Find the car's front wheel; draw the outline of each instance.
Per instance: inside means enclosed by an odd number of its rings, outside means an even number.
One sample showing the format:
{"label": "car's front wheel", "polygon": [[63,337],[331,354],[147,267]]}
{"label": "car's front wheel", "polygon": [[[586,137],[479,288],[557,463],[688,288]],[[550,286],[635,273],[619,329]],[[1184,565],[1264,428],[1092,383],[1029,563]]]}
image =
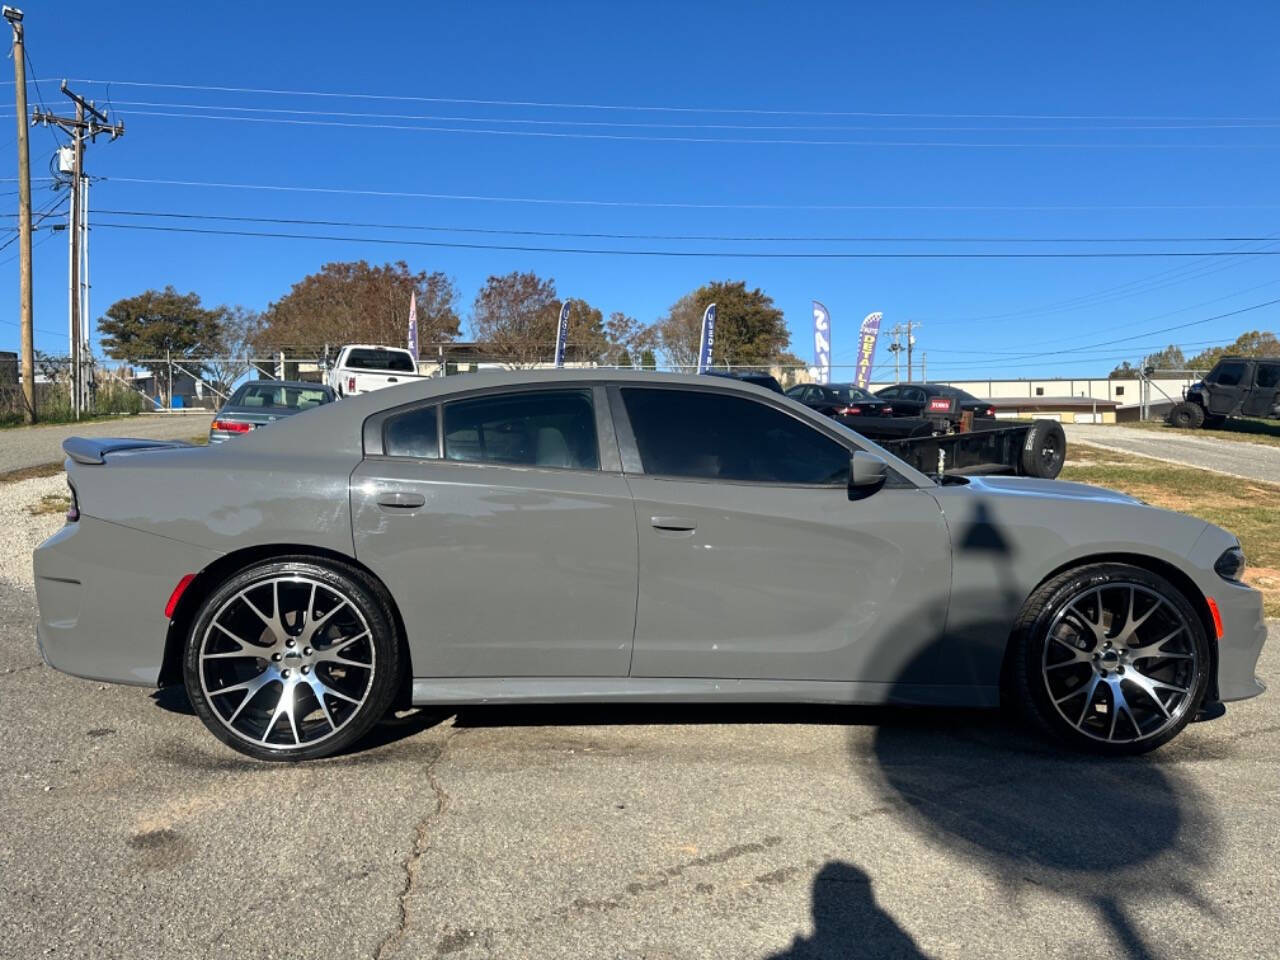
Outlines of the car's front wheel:
{"label": "car's front wheel", "polygon": [[1144,569],[1119,563],[1102,563],[1070,570],[1046,582],[1028,599],[1013,635],[1013,693],[1032,722],[1054,737],[1076,747],[1103,754],[1133,754],[1152,750],[1175,737],[1199,709],[1209,678],[1208,642],[1202,623],[1184,595],[1165,578]]}
{"label": "car's front wheel", "polygon": [[378,586],[356,568],[296,557],[257,563],[227,580],[205,599],[188,637],[184,657],[184,682],[196,713],[217,738],[239,751],[263,760],[302,760],[326,756],[350,746],[387,712],[395,695],[401,663],[391,614]]}

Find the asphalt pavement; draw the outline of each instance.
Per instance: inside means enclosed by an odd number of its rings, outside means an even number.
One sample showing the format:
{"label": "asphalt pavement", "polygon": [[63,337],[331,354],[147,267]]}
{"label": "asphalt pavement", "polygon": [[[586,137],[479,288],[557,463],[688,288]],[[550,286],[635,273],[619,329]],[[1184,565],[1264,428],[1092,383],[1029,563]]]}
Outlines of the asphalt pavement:
{"label": "asphalt pavement", "polygon": [[1064,424],[1068,442],[1080,442],[1257,481],[1280,483],[1280,447],[1242,441],[1234,441],[1172,428],[1156,431],[1109,425]]}
{"label": "asphalt pavement", "polygon": [[[258,764],[229,751],[207,734],[180,694],[104,685],[55,673],[37,660],[29,569],[10,566],[0,585],[0,811],[0,957],[790,958],[1265,957],[1280,951],[1280,831],[1280,695],[1234,705],[1216,722],[1197,724],[1150,758],[1107,762],[1056,751],[985,712],[746,707],[473,708],[451,716],[419,712],[381,726],[360,750],[328,761],[299,765]],[[18,549],[27,549],[61,521],[48,515],[20,521]],[[1274,683],[1280,673],[1280,625],[1275,625],[1259,672]],[[18,488],[36,497],[53,478]]]}
{"label": "asphalt pavement", "polygon": [[80,423],[8,428],[0,430],[0,473],[60,462],[65,458],[60,449],[62,441],[72,436],[118,436],[154,439],[188,439],[207,432],[211,415],[206,411],[187,413],[149,414]]}

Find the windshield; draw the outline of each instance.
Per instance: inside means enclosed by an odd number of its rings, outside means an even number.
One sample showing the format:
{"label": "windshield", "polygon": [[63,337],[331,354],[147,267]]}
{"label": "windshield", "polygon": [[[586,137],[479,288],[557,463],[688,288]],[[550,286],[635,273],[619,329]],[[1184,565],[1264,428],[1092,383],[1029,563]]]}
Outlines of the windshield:
{"label": "windshield", "polygon": [[343,365],[346,369],[416,373],[414,362],[407,351],[384,349],[362,349],[352,349],[348,354]]}
{"label": "windshield", "polygon": [[229,401],[229,405],[248,407],[266,407],[304,410],[330,402],[332,395],[328,389],[319,385],[311,386],[286,385],[267,381],[248,383],[239,388]]}

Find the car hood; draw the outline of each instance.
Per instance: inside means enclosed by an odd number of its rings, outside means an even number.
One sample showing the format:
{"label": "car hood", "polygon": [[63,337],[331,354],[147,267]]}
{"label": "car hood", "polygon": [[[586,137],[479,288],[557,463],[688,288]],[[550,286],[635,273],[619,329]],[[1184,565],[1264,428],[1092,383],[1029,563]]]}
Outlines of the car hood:
{"label": "car hood", "polygon": [[1142,501],[1123,493],[1082,483],[1024,477],[990,476],[968,477],[968,486],[989,493],[1014,497],[1029,497],[1059,500],[1105,502],[1143,505]]}

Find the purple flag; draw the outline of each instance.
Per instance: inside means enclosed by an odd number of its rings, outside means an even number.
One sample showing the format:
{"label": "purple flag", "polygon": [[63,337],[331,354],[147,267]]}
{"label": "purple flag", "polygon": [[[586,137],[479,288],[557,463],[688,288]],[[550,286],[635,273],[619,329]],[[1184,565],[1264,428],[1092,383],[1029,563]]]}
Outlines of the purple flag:
{"label": "purple flag", "polygon": [[880,324],[883,316],[881,312],[874,312],[867,315],[862,322],[858,341],[855,383],[858,387],[866,389],[869,383]]}

